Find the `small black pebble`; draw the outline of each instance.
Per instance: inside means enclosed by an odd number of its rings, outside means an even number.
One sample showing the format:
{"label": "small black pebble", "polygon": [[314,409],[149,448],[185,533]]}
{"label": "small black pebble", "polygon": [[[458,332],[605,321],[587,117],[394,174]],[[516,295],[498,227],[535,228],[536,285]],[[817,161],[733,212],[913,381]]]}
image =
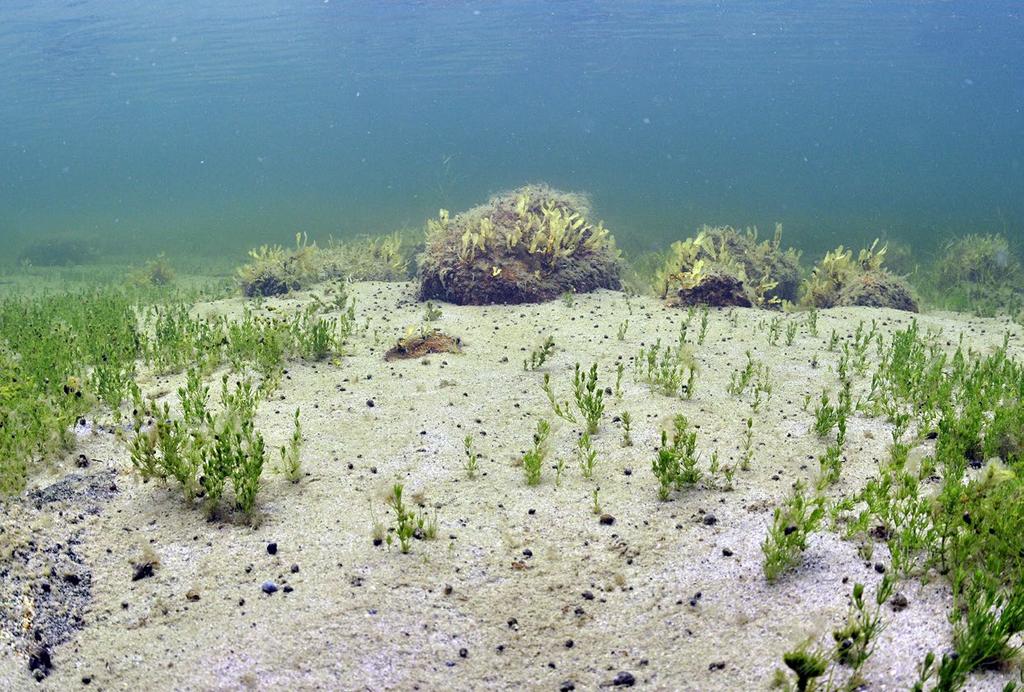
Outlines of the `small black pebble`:
{"label": "small black pebble", "polygon": [[291,573],[298,573],[300,570],[299,566],[296,562],[296,564],[292,564],[290,568]]}
{"label": "small black pebble", "polygon": [[274,593],[279,589],[273,582],[267,581],[262,584],[261,588],[263,592],[269,595]]}
{"label": "small black pebble", "polygon": [[615,519],[612,515],[608,514],[601,514],[599,521],[601,525],[611,525],[615,523]]}
{"label": "small black pebble", "polygon": [[634,675],[623,670],[622,672],[618,673],[611,684],[614,686],[623,686],[630,687],[636,684],[636,680]]}
{"label": "small black pebble", "polygon": [[284,593],[290,593],[294,590],[292,586],[290,585],[285,585],[282,589]]}
{"label": "small black pebble", "polygon": [[559,692],[571,692],[575,690],[575,686],[573,682],[569,681],[564,681],[559,688]]}
{"label": "small black pebble", "polygon": [[594,600],[594,595],[591,591],[587,590],[587,591],[582,592],[582,597],[586,600]]}
{"label": "small black pebble", "polygon": [[153,576],[153,562],[136,563],[133,567],[133,571],[132,582]]}
{"label": "small black pebble", "polygon": [[375,406],[375,402],[371,399],[370,399],[366,401],[366,406],[371,408]]}
{"label": "small black pebble", "polygon": [[886,569],[885,567],[882,563],[878,562],[874,564],[874,569],[877,573],[881,574],[885,573]]}
{"label": "small black pebble", "polygon": [[460,648],[459,653],[460,658],[464,659],[468,657],[468,650],[465,648]]}
{"label": "small black pebble", "polygon": [[729,557],[733,555],[733,551],[727,548],[723,548],[722,551],[722,555],[726,557]]}
{"label": "small black pebble", "polygon": [[447,596],[452,594],[453,593],[453,589],[452,585],[448,584],[447,583],[444,589],[444,594]]}
{"label": "small black pebble", "polygon": [[522,551],[522,554],[527,557],[532,557],[533,555],[532,551],[528,548]]}
{"label": "small black pebble", "polygon": [[566,648],[573,648],[575,642],[571,639],[567,639],[564,644]]}
{"label": "small black pebble", "polygon": [[709,526],[715,525],[717,522],[717,518],[712,514],[707,514],[703,517],[702,521],[704,525]]}
{"label": "small black pebble", "polygon": [[266,549],[268,554],[272,555],[276,555],[278,548],[277,542],[272,542],[267,544]]}

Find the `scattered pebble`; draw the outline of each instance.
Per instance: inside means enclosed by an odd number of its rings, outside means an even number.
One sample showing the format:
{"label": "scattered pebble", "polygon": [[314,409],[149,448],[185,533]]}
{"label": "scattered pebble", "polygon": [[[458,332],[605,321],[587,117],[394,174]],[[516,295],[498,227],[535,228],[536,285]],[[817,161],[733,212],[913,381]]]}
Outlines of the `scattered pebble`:
{"label": "scattered pebble", "polygon": [[261,588],[264,593],[269,595],[275,593],[279,588],[271,581],[267,581],[262,584]]}
{"label": "scattered pebble", "polygon": [[611,683],[612,686],[621,686],[630,687],[636,684],[635,676],[631,673],[626,671],[621,671],[616,676]]}

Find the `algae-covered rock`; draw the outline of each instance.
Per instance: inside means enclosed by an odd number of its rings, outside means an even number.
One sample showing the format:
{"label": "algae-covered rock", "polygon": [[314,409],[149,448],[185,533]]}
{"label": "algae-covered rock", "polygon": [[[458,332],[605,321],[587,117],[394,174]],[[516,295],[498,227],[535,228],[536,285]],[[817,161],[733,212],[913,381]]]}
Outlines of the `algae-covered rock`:
{"label": "algae-covered rock", "polygon": [[887,248],[877,249],[878,243],[877,239],[870,248],[861,250],[854,261],[852,251],[841,246],[825,255],[804,284],[803,302],[805,306],[823,308],[849,306],[884,307],[913,312],[919,311],[918,303],[906,281],[883,267]]}
{"label": "algae-covered rock", "polygon": [[462,304],[525,303],[551,300],[567,292],[584,293],[601,288],[620,289],[620,262],[613,238],[600,222],[592,223],[589,203],[582,195],[561,192],[543,185],[530,185],[491,198],[487,203],[451,217],[444,209],[437,219],[428,221],[426,248],[420,259],[420,297]]}
{"label": "algae-covered rock", "polygon": [[673,243],[654,279],[658,293],[674,304],[688,305],[781,307],[784,301],[796,301],[800,279],[799,253],[793,249],[781,250],[781,225],[777,224],[773,240],[758,242],[756,229],[749,229],[742,233],[730,227],[702,227],[697,236]]}
{"label": "algae-covered rock", "polygon": [[277,245],[271,246],[264,245],[249,252],[249,262],[237,269],[237,276],[243,292],[247,297],[284,295],[290,291],[303,289],[318,281],[339,276],[339,271],[330,263],[329,258],[321,253],[315,243],[309,243],[307,238],[301,234],[296,234],[296,246],[290,250]]}

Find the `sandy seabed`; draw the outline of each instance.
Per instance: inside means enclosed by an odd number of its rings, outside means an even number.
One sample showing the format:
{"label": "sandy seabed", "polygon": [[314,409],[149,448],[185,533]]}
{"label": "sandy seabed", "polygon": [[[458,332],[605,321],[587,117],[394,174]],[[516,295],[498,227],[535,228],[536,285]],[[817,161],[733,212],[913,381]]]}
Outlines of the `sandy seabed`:
{"label": "sandy seabed", "polygon": [[[593,689],[633,678],[637,687],[666,690],[767,690],[785,652],[811,636],[824,644],[845,620],[853,582],[863,582],[871,595],[888,561],[884,543],[875,543],[870,560],[828,527],[813,535],[799,567],[771,585],[763,579],[761,546],[775,508],[800,478],[813,483],[825,444],[813,431],[813,407],[823,389],[837,392],[836,353],[827,350],[833,329],[844,338],[875,320],[885,338],[917,319],[923,330],[937,330],[952,351],[962,337],[976,352],[989,353],[1011,332],[1011,355],[1022,357],[1020,328],[1004,320],[855,308],[820,311],[816,337],[801,324],[792,346],[768,344],[767,324],[774,314],[750,309],[710,312],[706,341],[693,349],[700,368],[692,400],[662,396],[635,379],[632,361],[642,344],[675,343],[685,312],[646,298],[605,291],[541,305],[470,307],[444,305],[436,327],[462,339],[463,352],[385,363],[386,348],[424,316],[412,284],[359,283],[352,286],[361,330],[339,362],[290,363],[280,389],[260,407],[256,420],[273,452],[290,437],[295,407],[302,407],[304,478],[296,485],[265,469],[257,528],[233,520],[213,521],[186,507],[179,490],[159,482],[144,483],[133,473],[125,446],[101,425],[82,430],[76,452],[53,467],[25,496],[4,506],[1,573],[10,611],[48,623],[64,642],[50,647],[53,669],[40,684],[29,673],[20,623],[7,619],[0,634],[0,687],[7,689],[343,689]],[[899,612],[884,608],[885,630],[863,673],[871,690],[907,690],[925,653],[950,649],[949,585],[935,577],[926,586],[913,579],[897,585],[909,604]],[[714,450],[723,465],[739,462],[747,416],[755,416],[751,469],[737,472],[733,491],[698,486],[660,502],[651,466],[661,433],[680,412],[696,427],[704,470]],[[541,386],[546,372],[560,398],[569,398],[574,364],[598,362],[601,386],[614,387],[616,363],[626,364],[620,398],[610,394],[594,445],[599,457],[593,481],[582,478],[574,452],[580,428],[554,416]],[[857,492],[887,456],[891,427],[882,419],[853,416],[840,482],[829,491],[831,499]],[[439,522],[436,540],[414,540],[410,554],[372,544],[373,522],[393,523],[384,498],[396,480]],[[760,412],[726,391],[731,375],[746,364],[748,350],[770,369],[775,392]],[[540,416],[552,422],[551,452],[539,487],[527,487],[520,462]],[[522,360],[549,334],[557,350],[541,370],[525,372]],[[462,441],[469,434],[481,456],[479,476],[467,479]],[[150,394],[174,392],[183,377],[143,377],[142,386]],[[999,689],[1011,674],[972,675],[970,689]],[[242,299],[198,305],[199,312],[239,313]],[[309,292],[264,304],[287,312],[311,301]],[[133,582],[134,564],[154,554],[159,561],[151,576]],[[634,446],[622,447],[622,411],[632,413]],[[855,395],[868,384],[878,354],[871,347],[867,374],[856,378]],[[592,512],[595,487],[603,513],[615,519],[608,525]],[[52,582],[48,597],[31,602],[40,582]],[[558,486],[552,465],[564,458],[566,471]],[[930,452],[926,441],[911,456]],[[80,452],[91,463],[78,469]]]}

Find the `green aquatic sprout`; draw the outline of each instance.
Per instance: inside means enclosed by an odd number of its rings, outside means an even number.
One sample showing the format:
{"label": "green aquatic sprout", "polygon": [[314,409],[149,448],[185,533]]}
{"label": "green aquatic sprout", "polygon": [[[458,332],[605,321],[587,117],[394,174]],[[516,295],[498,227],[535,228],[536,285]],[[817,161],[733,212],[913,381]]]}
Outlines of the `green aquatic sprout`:
{"label": "green aquatic sprout", "polygon": [[442,310],[431,301],[427,301],[425,305],[423,321],[427,323],[436,321],[440,319],[442,315]]}
{"label": "green aquatic sprout", "polygon": [[[660,339],[648,348],[641,347],[634,360],[637,373],[637,378],[645,382],[653,389],[667,396],[676,396],[684,393],[690,398],[695,377],[696,363],[688,347],[684,345],[675,349],[670,346],[663,348]],[[684,377],[689,374],[684,385]]]}
{"label": "green aquatic sprout", "polygon": [[548,440],[550,433],[550,425],[546,419],[538,420],[536,431],[533,436],[533,444],[523,457],[523,464],[527,485],[534,486],[540,484],[543,465],[548,453]]}
{"label": "green aquatic sprout", "polygon": [[301,468],[300,451],[302,442],[302,438],[300,420],[300,409],[296,408],[294,419],[294,426],[292,435],[287,446],[281,446],[280,453],[282,464],[282,468],[286,478],[293,483],[297,483],[301,478]]}
{"label": "green aquatic sprout", "polygon": [[467,475],[470,479],[474,479],[479,470],[478,463],[479,456],[475,450],[472,435],[466,435],[464,439],[464,451],[466,458],[464,466]]}
{"label": "green aquatic sprout", "polygon": [[705,305],[701,307],[701,317],[700,330],[698,335],[697,344],[699,345],[703,345],[705,341],[709,324],[709,307]]}
{"label": "green aquatic sprout", "polygon": [[590,434],[585,432],[580,437],[577,444],[577,452],[581,473],[586,480],[592,479],[596,466],[597,451],[593,448]]}
{"label": "green aquatic sprout", "polygon": [[796,335],[798,326],[798,322],[791,320],[787,323],[786,336],[786,346],[792,346],[795,340]]}
{"label": "green aquatic sprout", "polygon": [[[395,483],[386,501],[389,507],[396,513],[396,525],[394,529],[394,535],[398,538],[400,550],[403,554],[409,553],[417,525],[415,513],[407,508],[403,500],[404,485],[400,483]],[[392,534],[388,532],[386,540],[390,547],[392,541]]]}
{"label": "green aquatic sprout", "polygon": [[622,423],[623,431],[622,447],[628,447],[633,446],[633,440],[631,436],[632,422],[632,417],[629,411],[624,411],[620,417]]}
{"label": "green aquatic sprout", "polygon": [[777,580],[785,571],[795,566],[802,551],[806,549],[808,536],[818,528],[824,515],[824,498],[819,497],[808,499],[804,492],[804,484],[799,482],[794,485],[793,493],[783,506],[776,507],[768,534],[762,545],[764,556],[763,568],[766,579],[770,582]]}
{"label": "green aquatic sprout", "polygon": [[694,485],[701,480],[702,474],[697,467],[698,457],[696,453],[696,432],[688,430],[689,423],[684,415],[677,415],[673,421],[673,437],[669,445],[668,434],[664,429],[661,436],[661,444],[652,465],[652,470],[659,482],[658,498],[664,501],[668,499],[673,487],[680,491],[684,486]]}
{"label": "green aquatic sprout", "polygon": [[575,367],[574,380],[574,396],[577,407],[586,422],[586,432],[591,435],[596,434],[598,430],[600,420],[603,415],[604,409],[603,397],[605,391],[598,386],[597,377],[597,364],[593,363],[588,373],[584,373],[578,363]]}
{"label": "green aquatic sprout", "polygon": [[554,351],[555,345],[553,337],[548,335],[539,346],[532,351],[529,358],[524,361],[524,370],[536,370],[543,366],[546,361],[550,358]]}
{"label": "green aquatic sprout", "polygon": [[743,444],[742,455],[740,464],[740,468],[745,471],[750,470],[750,463],[753,457],[753,417],[747,417],[745,424],[745,429],[743,439]]}
{"label": "green aquatic sprout", "polygon": [[783,659],[785,664],[797,677],[797,683],[796,688],[797,692],[806,692],[811,689],[810,685],[813,680],[823,675],[828,668],[829,659],[821,653],[810,651],[807,645],[798,649],[785,653]]}

